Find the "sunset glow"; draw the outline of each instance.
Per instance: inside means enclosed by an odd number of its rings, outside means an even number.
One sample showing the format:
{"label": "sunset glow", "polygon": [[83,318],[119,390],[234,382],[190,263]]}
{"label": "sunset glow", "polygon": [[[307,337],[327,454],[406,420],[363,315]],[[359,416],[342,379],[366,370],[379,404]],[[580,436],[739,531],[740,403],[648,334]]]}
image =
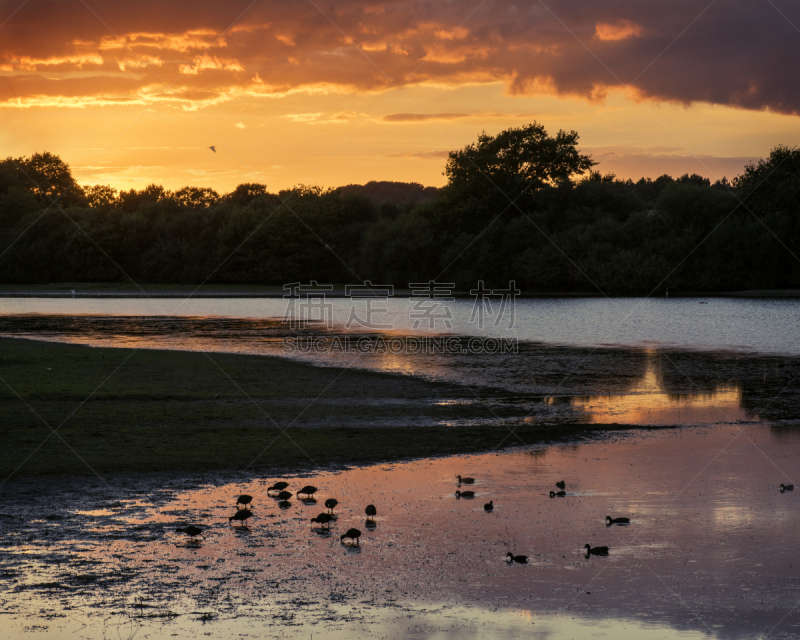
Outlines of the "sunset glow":
{"label": "sunset glow", "polygon": [[524,6],[505,1],[437,3],[211,3],[61,3],[43,0],[4,8],[0,20],[0,112],[3,118],[0,154],[19,156],[47,150],[69,162],[82,184],[108,183],[117,188],[141,187],[154,181],[172,189],[189,184],[226,191],[245,181],[263,182],[275,190],[302,183],[332,186],[376,180],[414,181],[437,186],[444,184],[443,167],[447,152],[464,146],[483,130],[491,134],[536,120],[550,130],[578,130],[582,149],[600,162],[598,169],[624,178],[695,172],[713,179],[739,174],[745,163],[765,157],[776,144],[796,144],[800,139],[794,63],[800,44],[795,7],[743,1],[704,8],[692,3],[619,3],[602,6],[582,0]]}

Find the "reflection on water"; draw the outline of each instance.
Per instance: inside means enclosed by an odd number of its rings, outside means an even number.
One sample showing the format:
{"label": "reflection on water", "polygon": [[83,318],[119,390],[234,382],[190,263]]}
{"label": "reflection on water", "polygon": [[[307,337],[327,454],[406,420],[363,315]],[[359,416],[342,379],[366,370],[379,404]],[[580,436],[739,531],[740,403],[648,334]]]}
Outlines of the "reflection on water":
{"label": "reflection on water", "polygon": [[[800,387],[792,382],[800,375],[800,358],[764,356],[732,353],[640,349],[560,347],[520,341],[518,353],[394,353],[379,350],[373,353],[286,353],[283,338],[321,336],[332,339],[346,335],[338,330],[327,331],[306,327],[292,331],[276,319],[185,317],[0,315],[0,335],[46,339],[99,346],[156,348],[289,356],[319,365],[355,367],[416,376],[473,387],[476,404],[487,405],[490,414],[496,417],[530,418],[539,423],[576,422],[663,425],[736,423],[764,419],[777,424],[794,418],[800,410]],[[347,338],[377,340],[379,335],[349,333]],[[467,348],[470,338],[453,336],[454,343]]]}
{"label": "reflection on water", "polygon": [[[274,478],[258,478],[181,488],[191,480],[139,477],[129,487],[117,478],[111,488],[93,480],[59,488],[31,480],[4,487],[0,569],[0,636],[5,638],[56,637],[96,638],[105,636],[165,638],[249,634],[259,637],[422,637],[471,638],[607,636],[629,638],[715,637],[719,638],[796,637],[800,623],[791,613],[800,599],[796,562],[796,531],[800,523],[799,492],[779,494],[778,484],[800,476],[800,442],[788,446],[764,425],[750,425],[746,438],[734,426],[641,433],[630,438],[577,445],[367,467],[286,480],[296,489],[312,480],[321,499],[338,498],[338,516],[328,537],[312,530],[310,520],[320,508],[297,503],[286,512],[264,497]],[[486,515],[478,503],[454,499],[455,475],[467,474],[479,480],[481,493],[495,502],[495,512]],[[255,496],[252,520],[242,529],[227,522],[240,492]],[[351,526],[363,530],[359,548],[342,546],[339,536]],[[193,523],[207,527],[193,544],[175,528]],[[585,558],[581,550],[585,544],[610,547],[610,556]],[[378,506],[378,527],[364,528],[364,505]],[[567,497],[551,501],[546,494],[560,478],[566,480]],[[631,526],[606,528],[605,515],[631,517]],[[529,565],[509,565],[503,560],[508,552],[530,556]]]}

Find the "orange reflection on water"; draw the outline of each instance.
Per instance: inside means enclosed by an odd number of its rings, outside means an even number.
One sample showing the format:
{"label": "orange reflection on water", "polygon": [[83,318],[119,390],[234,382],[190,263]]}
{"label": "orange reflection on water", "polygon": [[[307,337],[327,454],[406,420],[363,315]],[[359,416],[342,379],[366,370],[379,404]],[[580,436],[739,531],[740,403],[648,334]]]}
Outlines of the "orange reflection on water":
{"label": "orange reflection on water", "polygon": [[663,377],[658,370],[657,358],[651,356],[647,361],[647,367],[644,377],[626,394],[577,397],[570,399],[570,405],[585,415],[588,422],[647,425],[700,425],[743,422],[751,422],[758,419],[742,406],[742,387],[724,385],[704,393],[667,393]]}

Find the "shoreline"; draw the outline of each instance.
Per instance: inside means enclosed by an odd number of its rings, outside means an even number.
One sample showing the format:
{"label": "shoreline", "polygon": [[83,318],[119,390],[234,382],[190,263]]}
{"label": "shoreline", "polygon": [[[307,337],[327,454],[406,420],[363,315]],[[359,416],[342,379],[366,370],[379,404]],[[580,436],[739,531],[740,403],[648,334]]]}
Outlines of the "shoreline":
{"label": "shoreline", "polygon": [[0,455],[0,478],[136,473],[302,473],[320,468],[342,468],[387,462],[503,450],[509,447],[554,444],[586,440],[607,432],[675,428],[681,425],[651,426],[579,423],[539,424],[526,422],[527,413],[514,407],[499,409],[474,400],[502,398],[510,394],[494,389],[476,391],[466,387],[395,374],[334,367],[320,367],[274,356],[97,347],[2,337],[0,407],[5,418],[4,448]]}

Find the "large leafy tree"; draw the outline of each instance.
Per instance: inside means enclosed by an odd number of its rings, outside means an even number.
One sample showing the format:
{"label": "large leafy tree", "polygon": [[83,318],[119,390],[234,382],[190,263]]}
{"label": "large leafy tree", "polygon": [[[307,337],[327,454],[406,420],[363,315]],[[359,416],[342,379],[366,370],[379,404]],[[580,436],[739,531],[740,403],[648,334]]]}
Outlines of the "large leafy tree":
{"label": "large leafy tree", "polygon": [[578,133],[574,131],[566,132],[561,130],[554,136],[549,136],[543,125],[535,122],[519,128],[510,128],[494,136],[482,132],[477,142],[450,153],[445,170],[450,186],[457,189],[465,189],[478,195],[492,192],[496,195],[505,195],[512,199],[520,195],[524,191],[536,190],[546,185],[555,186],[589,170],[595,164],[589,155],[580,154],[577,148]]}

